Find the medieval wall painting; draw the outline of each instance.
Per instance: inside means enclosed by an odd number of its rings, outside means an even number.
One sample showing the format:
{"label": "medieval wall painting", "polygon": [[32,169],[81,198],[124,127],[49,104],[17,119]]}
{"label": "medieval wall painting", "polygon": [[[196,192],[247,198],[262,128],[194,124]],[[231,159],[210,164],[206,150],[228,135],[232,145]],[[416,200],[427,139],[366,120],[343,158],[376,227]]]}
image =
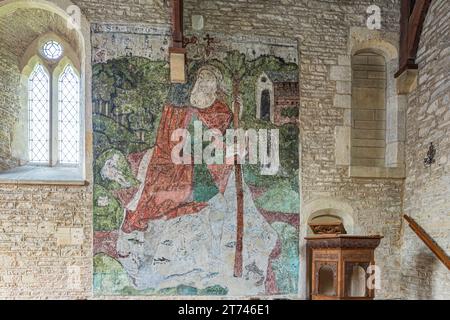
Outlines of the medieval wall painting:
{"label": "medieval wall painting", "polygon": [[[97,295],[227,295],[234,296],[296,294],[298,279],[299,176],[298,144],[298,113],[299,109],[297,43],[284,39],[228,37],[217,34],[194,34],[187,37],[189,82],[173,86],[169,82],[169,67],[167,63],[167,31],[146,28],[125,27],[114,30],[104,26],[96,26],[93,30],[94,64],[93,68],[94,176],[94,290]],[[212,144],[220,144],[218,137],[237,127],[257,133],[278,129],[278,164],[276,168],[269,162],[234,162],[238,157],[227,158],[227,150],[211,148]],[[179,163],[173,162],[173,152],[182,141],[180,156],[185,160],[194,160],[197,151],[215,150],[212,156],[225,159],[222,163],[207,163],[201,159]],[[192,139],[173,140],[173,133],[183,128]],[[120,56],[108,56],[108,47],[119,47]],[[266,138],[269,151],[276,142],[269,132]],[[211,128],[216,134],[215,139],[204,138]],[[270,159],[276,159],[268,150]]]}

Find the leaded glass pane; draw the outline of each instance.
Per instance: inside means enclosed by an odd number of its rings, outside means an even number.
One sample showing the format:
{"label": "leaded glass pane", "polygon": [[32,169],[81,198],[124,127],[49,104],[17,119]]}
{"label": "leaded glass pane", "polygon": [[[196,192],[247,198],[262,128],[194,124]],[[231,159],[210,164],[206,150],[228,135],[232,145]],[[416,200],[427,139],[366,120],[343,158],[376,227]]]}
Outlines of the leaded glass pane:
{"label": "leaded glass pane", "polygon": [[42,48],[44,56],[48,59],[54,60],[58,59],[62,56],[62,52],[63,50],[61,45],[57,42],[53,40],[50,40],[44,44],[43,48]]}
{"label": "leaded glass pane", "polygon": [[59,160],[61,164],[79,164],[79,138],[80,134],[79,130],[80,124],[80,104],[79,79],[72,67],[69,64],[64,70],[59,79],[58,85],[59,89],[59,104],[58,108],[59,120],[58,126],[59,144]]}
{"label": "leaded glass pane", "polygon": [[38,64],[30,76],[28,81],[29,93],[28,97],[29,113],[29,161],[35,163],[49,163],[49,142],[50,134],[49,130],[50,126],[49,120],[50,116],[50,101],[49,96],[50,92],[49,85],[49,78],[42,65]]}

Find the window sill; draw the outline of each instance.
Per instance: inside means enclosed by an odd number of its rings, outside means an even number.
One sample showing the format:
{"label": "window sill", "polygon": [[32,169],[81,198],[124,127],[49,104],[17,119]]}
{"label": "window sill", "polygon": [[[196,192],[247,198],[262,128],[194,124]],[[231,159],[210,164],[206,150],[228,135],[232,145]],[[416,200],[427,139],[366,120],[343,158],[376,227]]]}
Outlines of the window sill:
{"label": "window sill", "polygon": [[88,183],[83,178],[82,172],[80,168],[61,167],[50,167],[28,166],[22,166],[4,172],[0,172],[0,184],[34,185],[53,185],[76,186],[86,186]]}
{"label": "window sill", "polygon": [[349,171],[349,176],[353,178],[367,178],[390,179],[403,179],[406,177],[405,166],[397,167],[374,167],[354,166],[350,166]]}

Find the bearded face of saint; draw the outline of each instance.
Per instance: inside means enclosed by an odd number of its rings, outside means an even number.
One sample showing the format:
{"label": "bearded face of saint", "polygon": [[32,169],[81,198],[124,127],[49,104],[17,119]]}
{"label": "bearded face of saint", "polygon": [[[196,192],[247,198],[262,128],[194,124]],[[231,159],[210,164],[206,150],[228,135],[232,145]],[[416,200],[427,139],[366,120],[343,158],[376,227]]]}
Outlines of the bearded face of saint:
{"label": "bearded face of saint", "polygon": [[213,72],[206,70],[202,70],[199,74],[196,82],[192,90],[190,99],[191,105],[197,108],[204,109],[209,107],[213,104],[217,97],[217,93],[218,87],[217,79]]}

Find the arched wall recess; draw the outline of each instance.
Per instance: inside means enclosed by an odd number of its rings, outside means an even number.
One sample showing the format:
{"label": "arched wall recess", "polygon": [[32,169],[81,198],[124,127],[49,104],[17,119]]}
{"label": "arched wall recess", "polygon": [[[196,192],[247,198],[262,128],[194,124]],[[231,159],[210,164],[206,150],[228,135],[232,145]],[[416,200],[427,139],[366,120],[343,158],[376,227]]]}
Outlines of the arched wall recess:
{"label": "arched wall recess", "polygon": [[[72,65],[75,73],[79,77],[80,85],[80,113],[81,125],[80,129],[81,153],[81,175],[83,180],[91,181],[92,177],[91,170],[85,169],[91,167],[92,159],[92,120],[91,115],[92,111],[91,102],[91,68],[90,25],[82,13],[80,12],[78,23],[73,24],[73,10],[78,9],[71,1],[61,0],[52,1],[38,0],[33,1],[21,0],[5,0],[0,3],[0,18],[8,16],[13,16],[15,11],[21,9],[31,11],[35,9],[48,11],[63,19],[67,24],[67,30],[73,30],[70,43],[67,42],[64,36],[50,32],[42,35],[31,43],[20,58],[18,56],[18,68],[22,71],[21,88],[26,88],[26,76],[30,74],[36,64],[45,60],[36,50],[48,39],[55,39],[64,46],[64,58],[51,66],[48,60],[46,65],[57,70],[54,76],[58,76],[62,71],[60,67],[60,63]],[[24,90],[20,90],[19,97],[22,105],[24,105],[26,98],[23,94]],[[14,135],[18,136],[18,132],[23,130],[19,124],[14,130]],[[19,147],[14,152],[19,155],[23,154]],[[15,148],[13,143],[11,148]]]}
{"label": "arched wall recess", "polygon": [[[348,234],[353,234],[355,231],[355,224],[353,216],[353,209],[348,203],[336,199],[328,198],[321,198],[310,202],[306,204],[303,210],[307,218],[308,223],[315,219],[319,217],[324,217],[335,218],[340,219],[343,223],[346,230]],[[306,233],[311,234],[309,226],[307,226],[308,232]]]}

